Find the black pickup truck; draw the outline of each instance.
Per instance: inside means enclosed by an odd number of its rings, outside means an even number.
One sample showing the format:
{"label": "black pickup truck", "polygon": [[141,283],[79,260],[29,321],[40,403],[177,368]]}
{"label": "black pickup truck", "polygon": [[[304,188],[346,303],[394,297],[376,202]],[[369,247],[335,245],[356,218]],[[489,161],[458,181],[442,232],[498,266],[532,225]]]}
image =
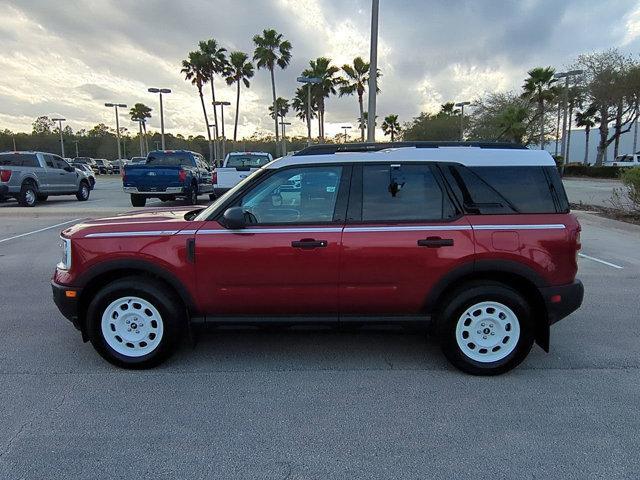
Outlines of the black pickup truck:
{"label": "black pickup truck", "polygon": [[158,150],[149,153],[145,163],[125,165],[123,176],[123,191],[131,195],[132,206],[139,207],[145,206],[147,198],[157,198],[163,201],[174,200],[179,197],[185,198],[188,204],[196,204],[200,194],[213,194],[212,169],[200,154],[185,150]]}

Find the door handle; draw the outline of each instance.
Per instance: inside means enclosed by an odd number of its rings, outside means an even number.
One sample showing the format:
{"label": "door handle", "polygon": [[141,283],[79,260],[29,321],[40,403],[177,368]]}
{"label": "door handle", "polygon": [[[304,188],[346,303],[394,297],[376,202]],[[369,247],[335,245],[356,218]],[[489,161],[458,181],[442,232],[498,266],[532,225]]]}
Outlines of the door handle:
{"label": "door handle", "polygon": [[306,249],[311,249],[327,247],[328,243],[326,240],[304,239],[299,240],[301,241],[292,241],[291,246],[295,248]]}
{"label": "door handle", "polygon": [[434,248],[438,248],[448,246],[453,246],[454,244],[453,239],[444,239],[440,237],[427,237],[426,239],[422,239],[417,241],[417,245],[423,247]]}

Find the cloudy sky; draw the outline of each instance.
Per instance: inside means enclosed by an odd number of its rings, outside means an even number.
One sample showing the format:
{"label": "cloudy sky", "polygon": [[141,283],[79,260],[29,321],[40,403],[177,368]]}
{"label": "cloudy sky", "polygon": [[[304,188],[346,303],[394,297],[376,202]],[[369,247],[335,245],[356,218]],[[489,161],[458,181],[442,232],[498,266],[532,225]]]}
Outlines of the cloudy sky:
{"label": "cloudy sky", "polygon": [[[293,43],[293,58],[288,70],[276,72],[277,95],[291,98],[296,87],[295,79],[313,57],[328,56],[339,66],[359,55],[368,58],[370,0],[11,0],[0,1],[0,129],[30,132],[32,120],[39,115],[63,115],[74,130],[91,127],[100,122],[114,124],[113,112],[103,106],[104,102],[145,103],[155,109],[150,128],[158,130],[157,97],[146,92],[149,86],[170,87],[174,92],[167,98],[165,113],[167,130],[175,133],[204,134],[204,123],[196,89],[182,79],[179,64],[201,39],[214,38],[229,50],[253,51],[252,36],[266,28],[275,28]],[[448,100],[471,100],[488,91],[517,89],[531,66],[550,65],[561,68],[581,53],[615,47],[634,54],[640,53],[640,0],[380,0],[379,66],[382,72],[377,114],[397,113],[403,122]],[[246,135],[272,128],[266,109],[271,99],[269,73],[261,69],[252,79],[250,88],[241,94],[239,135]],[[352,124],[355,130],[358,110],[356,97],[333,98],[327,102],[327,134],[338,133],[340,125]],[[235,101],[235,90],[218,81],[219,98]],[[305,134],[304,124],[292,117],[293,131]],[[233,107],[225,111],[228,128],[232,128]],[[121,124],[135,131],[136,126],[124,115]]]}

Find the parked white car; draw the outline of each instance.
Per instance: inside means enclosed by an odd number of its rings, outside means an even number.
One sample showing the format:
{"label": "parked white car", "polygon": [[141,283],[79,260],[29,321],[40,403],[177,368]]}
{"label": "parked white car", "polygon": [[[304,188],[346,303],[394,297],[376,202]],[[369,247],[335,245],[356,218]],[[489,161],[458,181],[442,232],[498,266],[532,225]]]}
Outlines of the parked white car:
{"label": "parked white car", "polygon": [[613,160],[608,161],[603,164],[604,166],[615,167],[640,167],[640,154],[628,154],[626,155],[619,155]]}
{"label": "parked white car", "polygon": [[254,171],[262,167],[273,160],[272,154],[265,152],[231,152],[226,155],[222,167],[216,168],[213,173],[214,197],[220,196],[232,188],[242,180],[247,177]]}

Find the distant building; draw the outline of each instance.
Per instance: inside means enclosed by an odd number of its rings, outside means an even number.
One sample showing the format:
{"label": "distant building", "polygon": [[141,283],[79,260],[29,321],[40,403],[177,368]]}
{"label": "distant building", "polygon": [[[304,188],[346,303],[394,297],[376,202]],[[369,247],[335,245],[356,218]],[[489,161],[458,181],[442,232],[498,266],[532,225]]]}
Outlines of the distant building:
{"label": "distant building", "polygon": [[[582,129],[571,129],[570,146],[568,158],[568,162],[573,163],[583,163],[585,156],[585,131]],[[597,148],[600,136],[598,128],[594,128],[590,131],[589,146],[589,153],[588,160],[590,164],[594,164],[596,160]],[[630,131],[620,136],[619,154],[631,154],[633,147],[634,130],[633,127]],[[546,150],[555,155],[555,140],[546,145]],[[613,159],[614,151],[614,143],[608,146],[607,154],[609,159]],[[640,150],[640,126],[639,131],[637,149]],[[561,138],[558,143],[558,153],[561,149]],[[612,130],[610,127],[609,133],[611,136]],[[535,144],[532,144],[531,148],[535,148]]]}

